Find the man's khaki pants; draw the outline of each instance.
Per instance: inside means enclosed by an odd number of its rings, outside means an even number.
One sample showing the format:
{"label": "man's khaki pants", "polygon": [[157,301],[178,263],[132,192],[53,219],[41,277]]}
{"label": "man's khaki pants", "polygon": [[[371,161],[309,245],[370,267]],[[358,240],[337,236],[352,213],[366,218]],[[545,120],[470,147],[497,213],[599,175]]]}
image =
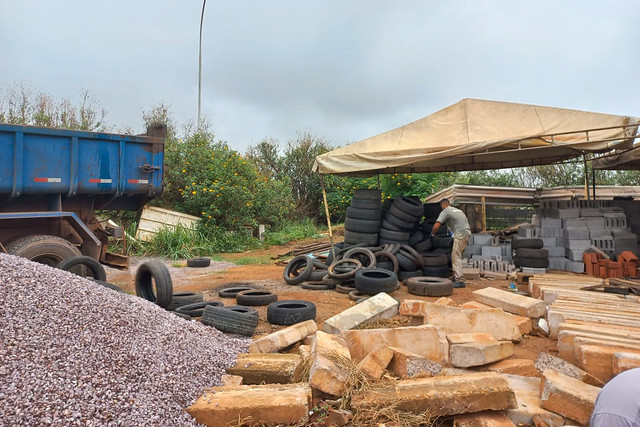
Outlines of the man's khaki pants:
{"label": "man's khaki pants", "polygon": [[454,277],[455,282],[464,282],[464,278],[462,270],[462,257],[464,249],[465,249],[470,238],[470,235],[462,237],[454,237],[454,241],[453,245],[451,258]]}

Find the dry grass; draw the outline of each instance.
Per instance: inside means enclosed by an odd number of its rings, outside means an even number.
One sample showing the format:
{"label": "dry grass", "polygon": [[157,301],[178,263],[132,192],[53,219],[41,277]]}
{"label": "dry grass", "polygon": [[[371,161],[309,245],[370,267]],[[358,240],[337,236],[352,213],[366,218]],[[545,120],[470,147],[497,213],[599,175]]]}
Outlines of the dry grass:
{"label": "dry grass", "polygon": [[398,316],[388,319],[378,319],[371,321],[362,323],[353,328],[361,330],[364,329],[378,329],[393,328],[409,326],[410,322],[410,318],[405,316]]}

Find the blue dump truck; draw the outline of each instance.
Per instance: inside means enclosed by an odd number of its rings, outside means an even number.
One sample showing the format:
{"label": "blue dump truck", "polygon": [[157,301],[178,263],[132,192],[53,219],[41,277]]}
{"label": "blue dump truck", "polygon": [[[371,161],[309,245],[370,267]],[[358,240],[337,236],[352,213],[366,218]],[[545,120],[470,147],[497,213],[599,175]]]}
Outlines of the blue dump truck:
{"label": "blue dump truck", "polygon": [[109,240],[115,230],[105,226],[95,217],[95,210],[137,210],[162,192],[164,142],[166,135],[166,126],[159,124],[150,125],[146,135],[135,136],[39,127],[0,124],[0,251],[21,256],[53,266],[71,256],[86,255],[115,268],[128,268],[128,257],[107,251]]}

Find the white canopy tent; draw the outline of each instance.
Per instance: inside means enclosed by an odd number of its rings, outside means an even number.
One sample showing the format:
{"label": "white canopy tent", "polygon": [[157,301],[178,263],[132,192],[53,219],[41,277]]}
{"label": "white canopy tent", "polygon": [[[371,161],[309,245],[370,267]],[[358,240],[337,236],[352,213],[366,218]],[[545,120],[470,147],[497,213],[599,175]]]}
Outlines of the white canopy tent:
{"label": "white canopy tent", "polygon": [[407,173],[456,171],[520,167],[554,163],[576,157],[588,152],[599,153],[614,149],[629,149],[633,145],[640,122],[639,118],[523,104],[473,99],[465,99],[423,118],[400,127],[329,152],[317,157],[312,170],[324,174],[367,176],[383,173]]}

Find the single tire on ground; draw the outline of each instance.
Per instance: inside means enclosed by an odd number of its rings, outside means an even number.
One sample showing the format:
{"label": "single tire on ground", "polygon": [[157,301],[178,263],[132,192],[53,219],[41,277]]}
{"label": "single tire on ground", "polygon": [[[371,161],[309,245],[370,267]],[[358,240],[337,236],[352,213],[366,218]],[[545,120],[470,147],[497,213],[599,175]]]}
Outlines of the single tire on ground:
{"label": "single tire on ground", "polygon": [[316,307],[314,303],[303,300],[284,300],[271,303],[267,308],[267,319],[270,324],[287,326],[310,320],[315,320],[316,316]]}
{"label": "single tire on ground", "polygon": [[104,268],[98,261],[91,257],[87,256],[75,256],[64,259],[55,267],[62,270],[69,271],[74,267],[81,265],[86,267],[92,274],[93,279],[101,281],[106,281],[106,272]]}
{"label": "single tire on ground", "polygon": [[181,306],[176,309],[175,311],[182,314],[185,314],[191,317],[201,317],[204,311],[207,306],[217,306],[215,307],[223,306],[223,303],[218,301],[208,301],[204,302],[200,301],[202,302],[198,302]]}
{"label": "single tire on ground", "polygon": [[408,292],[411,294],[432,297],[438,297],[453,295],[454,284],[451,280],[439,277],[434,277],[420,276],[407,279]]}
{"label": "single tire on ground", "polygon": [[285,282],[290,285],[297,285],[307,280],[313,269],[313,260],[309,257],[305,255],[300,255],[293,258],[285,267],[283,274]]}
{"label": "single tire on ground", "polygon": [[239,286],[235,286],[229,287],[219,290],[218,295],[223,298],[235,298],[238,292],[255,289],[256,288],[254,288],[250,286],[241,285]]}
{"label": "single tire on ground", "polygon": [[511,241],[511,245],[512,249],[527,248],[535,249],[539,249],[543,248],[544,244],[542,239],[536,238],[513,238]]}
{"label": "single tire on ground", "polygon": [[[155,260],[146,262],[140,265],[136,273],[135,280],[135,289],[138,296],[155,303],[164,309],[170,304],[173,293],[173,286],[169,270],[163,262]],[[155,292],[153,290],[155,282]]]}
{"label": "single tire on ground", "polygon": [[187,292],[179,292],[172,295],[171,303],[165,308],[170,311],[173,311],[182,306],[202,302],[203,300],[203,293]]}
{"label": "single tire on ground", "polygon": [[206,257],[201,257],[197,258],[187,259],[187,265],[188,267],[201,268],[210,266],[211,261],[210,258]]}
{"label": "single tire on ground", "polygon": [[70,242],[60,237],[48,235],[34,235],[14,240],[4,246],[9,254],[23,257],[39,263],[55,267],[62,261],[67,258],[81,255],[80,250]]}
{"label": "single tire on ground", "polygon": [[424,276],[434,277],[438,277],[447,278],[450,274],[450,269],[446,263],[445,265],[435,266],[425,266],[421,269]]}
{"label": "single tire on ground", "polygon": [[357,271],[355,277],[355,286],[357,290],[370,295],[375,295],[381,292],[389,293],[395,291],[398,286],[398,278],[396,274],[390,271],[374,268],[365,268]]}
{"label": "single tire on ground", "polygon": [[207,306],[204,310],[201,321],[204,324],[214,327],[222,332],[239,334],[246,336],[252,336],[255,332],[258,322],[257,312],[253,308],[253,311],[245,311],[248,307],[239,307],[235,306],[225,307]]}
{"label": "single tire on ground", "polygon": [[247,306],[262,306],[267,305],[273,302],[277,301],[278,298],[276,294],[272,292],[264,290],[248,290],[237,293],[236,298],[238,305]]}
{"label": "single tire on ground", "polygon": [[515,256],[521,258],[537,258],[544,259],[548,258],[548,250],[543,248],[541,249],[523,248],[519,248],[515,250]]}

